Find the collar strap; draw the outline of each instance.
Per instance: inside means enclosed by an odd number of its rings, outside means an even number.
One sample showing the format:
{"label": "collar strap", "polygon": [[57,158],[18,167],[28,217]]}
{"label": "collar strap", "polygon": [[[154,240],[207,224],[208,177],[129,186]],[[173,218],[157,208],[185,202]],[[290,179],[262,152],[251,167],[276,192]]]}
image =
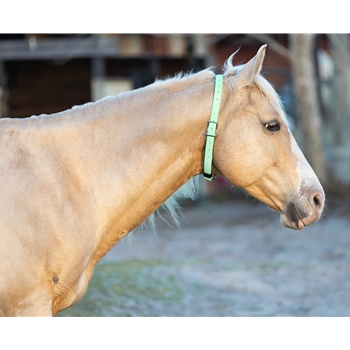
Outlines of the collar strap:
{"label": "collar strap", "polygon": [[220,107],[221,98],[223,86],[223,75],[215,75],[215,84],[214,93],[210,118],[208,124],[206,135],[206,142],[204,158],[204,178],[209,181],[217,178],[212,172],[212,164],[213,156],[214,142],[216,135],[216,130],[218,123],[218,118]]}

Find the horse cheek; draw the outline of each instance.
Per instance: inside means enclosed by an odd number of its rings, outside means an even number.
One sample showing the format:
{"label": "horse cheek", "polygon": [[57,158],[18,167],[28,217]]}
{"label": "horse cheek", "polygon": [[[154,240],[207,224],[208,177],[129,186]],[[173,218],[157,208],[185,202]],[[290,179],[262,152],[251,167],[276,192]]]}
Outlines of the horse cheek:
{"label": "horse cheek", "polygon": [[216,153],[214,153],[216,161],[215,162],[218,166],[218,168],[225,178],[235,186],[243,188],[247,187],[261,178],[268,164],[266,164],[263,150],[259,147],[255,147],[244,140],[240,142],[236,142],[233,148],[232,145],[232,141],[230,147],[223,147]]}

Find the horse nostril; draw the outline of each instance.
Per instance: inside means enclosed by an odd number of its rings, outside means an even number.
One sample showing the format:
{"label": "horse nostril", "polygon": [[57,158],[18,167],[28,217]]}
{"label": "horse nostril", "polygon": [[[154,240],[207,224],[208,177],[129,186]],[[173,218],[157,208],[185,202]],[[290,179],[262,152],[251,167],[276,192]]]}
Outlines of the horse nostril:
{"label": "horse nostril", "polygon": [[322,194],[318,193],[316,193],[315,195],[314,193],[312,200],[313,198],[313,203],[317,210],[318,209],[322,209],[323,205],[323,198]]}

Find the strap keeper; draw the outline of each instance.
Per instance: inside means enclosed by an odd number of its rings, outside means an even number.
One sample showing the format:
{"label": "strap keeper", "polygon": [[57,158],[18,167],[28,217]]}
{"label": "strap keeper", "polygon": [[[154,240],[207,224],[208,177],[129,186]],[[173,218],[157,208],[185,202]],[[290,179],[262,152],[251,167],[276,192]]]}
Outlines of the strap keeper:
{"label": "strap keeper", "polygon": [[210,132],[208,132],[204,135],[212,137],[216,137],[216,130],[214,131],[215,133],[214,135],[209,133]]}
{"label": "strap keeper", "polygon": [[[213,120],[209,120],[208,122],[208,126],[207,131],[205,135],[207,136],[216,137],[216,130],[218,123],[218,122]],[[215,134],[211,134],[209,130],[210,128],[214,133]],[[211,124],[215,124],[212,128]]]}

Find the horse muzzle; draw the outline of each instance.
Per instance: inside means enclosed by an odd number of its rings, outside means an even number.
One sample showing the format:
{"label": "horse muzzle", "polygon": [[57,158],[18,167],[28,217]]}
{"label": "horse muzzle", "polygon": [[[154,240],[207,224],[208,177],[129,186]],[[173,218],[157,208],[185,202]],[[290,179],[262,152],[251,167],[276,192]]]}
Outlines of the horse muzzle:
{"label": "horse muzzle", "polygon": [[285,227],[297,230],[301,230],[306,226],[318,221],[322,214],[324,208],[325,198],[323,191],[318,190],[309,191],[298,198],[289,202],[286,206],[282,212],[282,223]]}

